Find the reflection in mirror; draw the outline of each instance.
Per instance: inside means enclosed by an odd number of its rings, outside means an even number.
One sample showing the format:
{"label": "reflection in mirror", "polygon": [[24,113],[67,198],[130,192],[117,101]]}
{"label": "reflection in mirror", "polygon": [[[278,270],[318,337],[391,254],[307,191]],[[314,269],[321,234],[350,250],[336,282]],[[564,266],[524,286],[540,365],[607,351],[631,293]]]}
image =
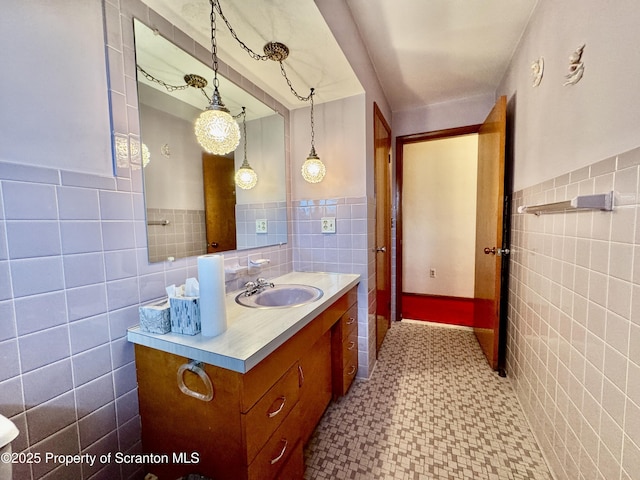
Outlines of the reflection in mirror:
{"label": "reflection in mirror", "polygon": [[213,88],[208,84],[202,88],[187,85],[186,75],[197,75],[210,84],[214,71],[137,20],[134,20],[135,45],[142,152],[149,261],[154,262],[209,253],[287,243],[284,120],[282,116],[219,74],[220,89],[224,94],[223,101],[233,115],[239,115],[246,107],[246,158],[259,177],[257,185],[249,190],[239,189],[234,182],[235,172],[239,169],[245,156],[243,138],[236,150],[223,157],[203,152],[196,139],[193,126],[195,119],[208,104]]}

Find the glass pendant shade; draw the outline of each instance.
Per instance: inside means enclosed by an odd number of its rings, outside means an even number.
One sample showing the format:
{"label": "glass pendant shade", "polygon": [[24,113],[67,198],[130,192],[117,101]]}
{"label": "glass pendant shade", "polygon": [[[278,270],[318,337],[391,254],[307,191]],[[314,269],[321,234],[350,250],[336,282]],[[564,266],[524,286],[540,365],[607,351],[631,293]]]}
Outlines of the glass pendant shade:
{"label": "glass pendant shade", "polygon": [[147,166],[149,164],[150,160],[150,152],[146,144],[142,143],[142,164],[143,168]]}
{"label": "glass pendant shade", "polygon": [[202,148],[209,153],[219,155],[223,155],[235,150],[239,143],[240,137],[240,130],[238,124],[229,113],[221,109],[209,108],[202,112],[195,123],[195,134],[198,141]]}
{"label": "glass pendant shade", "polygon": [[256,186],[258,179],[256,172],[247,164],[243,164],[238,170],[235,175],[235,182],[238,187],[247,190],[251,189]]}
{"label": "glass pendant shade", "polygon": [[257,185],[258,177],[256,173],[249,164],[247,160],[247,144],[246,121],[246,109],[243,105],[241,116],[242,116],[244,147],[244,159],[234,178],[236,186],[242,189],[247,190],[251,189]]}
{"label": "glass pendant shade", "polygon": [[303,178],[310,183],[318,183],[322,181],[326,173],[326,169],[324,164],[319,158],[315,152],[315,150],[312,146],[312,149],[307,159],[303,164],[301,169]]}

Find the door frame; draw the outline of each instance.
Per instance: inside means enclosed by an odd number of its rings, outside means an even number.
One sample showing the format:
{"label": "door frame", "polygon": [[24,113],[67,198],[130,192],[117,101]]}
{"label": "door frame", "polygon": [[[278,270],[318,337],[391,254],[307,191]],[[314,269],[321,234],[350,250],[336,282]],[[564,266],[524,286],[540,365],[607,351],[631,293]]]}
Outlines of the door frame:
{"label": "door frame", "polygon": [[396,320],[402,320],[402,275],[403,271],[402,266],[403,244],[402,225],[402,203],[403,181],[403,150],[405,145],[427,141],[454,137],[471,134],[476,134],[480,131],[481,124],[466,126],[401,136],[396,138],[396,196],[395,200],[396,206]]}

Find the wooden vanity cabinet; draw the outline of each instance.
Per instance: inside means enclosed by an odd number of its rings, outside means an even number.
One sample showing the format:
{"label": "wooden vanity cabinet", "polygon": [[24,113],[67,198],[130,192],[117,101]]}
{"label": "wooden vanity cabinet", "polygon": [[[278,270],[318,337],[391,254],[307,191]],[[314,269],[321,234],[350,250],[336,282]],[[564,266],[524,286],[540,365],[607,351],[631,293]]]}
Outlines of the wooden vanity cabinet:
{"label": "wooden vanity cabinet", "polygon": [[[206,364],[200,365],[213,383],[214,397],[208,402],[183,394],[178,387],[177,370],[190,359],[137,344],[135,350],[143,452],[169,456],[170,462],[147,465],[145,472],[152,472],[162,480],[172,480],[191,473],[199,473],[217,480],[244,480],[301,479],[304,471],[303,448],[335,393],[337,375],[343,380],[344,375],[335,358],[338,353],[344,365],[344,337],[353,325],[343,319],[346,315],[357,311],[355,287],[330,306],[290,339],[245,374]],[[184,384],[193,391],[205,393],[204,383],[196,374],[188,371],[183,374]],[[195,451],[199,460],[191,464],[174,459],[174,453],[190,459]],[[336,335],[342,335],[340,352],[335,352]],[[357,345],[355,357],[357,363]]]}
{"label": "wooden vanity cabinet", "polygon": [[300,423],[301,437],[303,444],[306,444],[332,398],[332,375],[331,352],[331,331],[329,330],[302,356],[299,362],[300,395],[299,404],[301,414]]}

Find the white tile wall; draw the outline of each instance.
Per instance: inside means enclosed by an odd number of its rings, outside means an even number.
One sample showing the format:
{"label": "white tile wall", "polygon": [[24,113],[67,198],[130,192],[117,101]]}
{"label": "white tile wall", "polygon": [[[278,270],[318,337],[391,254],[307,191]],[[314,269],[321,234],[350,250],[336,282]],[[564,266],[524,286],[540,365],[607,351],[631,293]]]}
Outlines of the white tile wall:
{"label": "white tile wall", "polygon": [[537,216],[514,213],[512,217],[512,260],[509,293],[507,370],[530,422],[557,478],[619,480],[637,478],[640,465],[640,258],[640,212],[638,198],[640,149],[635,149],[515,193],[513,199],[513,212],[520,206],[567,200],[579,195],[615,191],[615,207],[613,212],[572,212]]}

